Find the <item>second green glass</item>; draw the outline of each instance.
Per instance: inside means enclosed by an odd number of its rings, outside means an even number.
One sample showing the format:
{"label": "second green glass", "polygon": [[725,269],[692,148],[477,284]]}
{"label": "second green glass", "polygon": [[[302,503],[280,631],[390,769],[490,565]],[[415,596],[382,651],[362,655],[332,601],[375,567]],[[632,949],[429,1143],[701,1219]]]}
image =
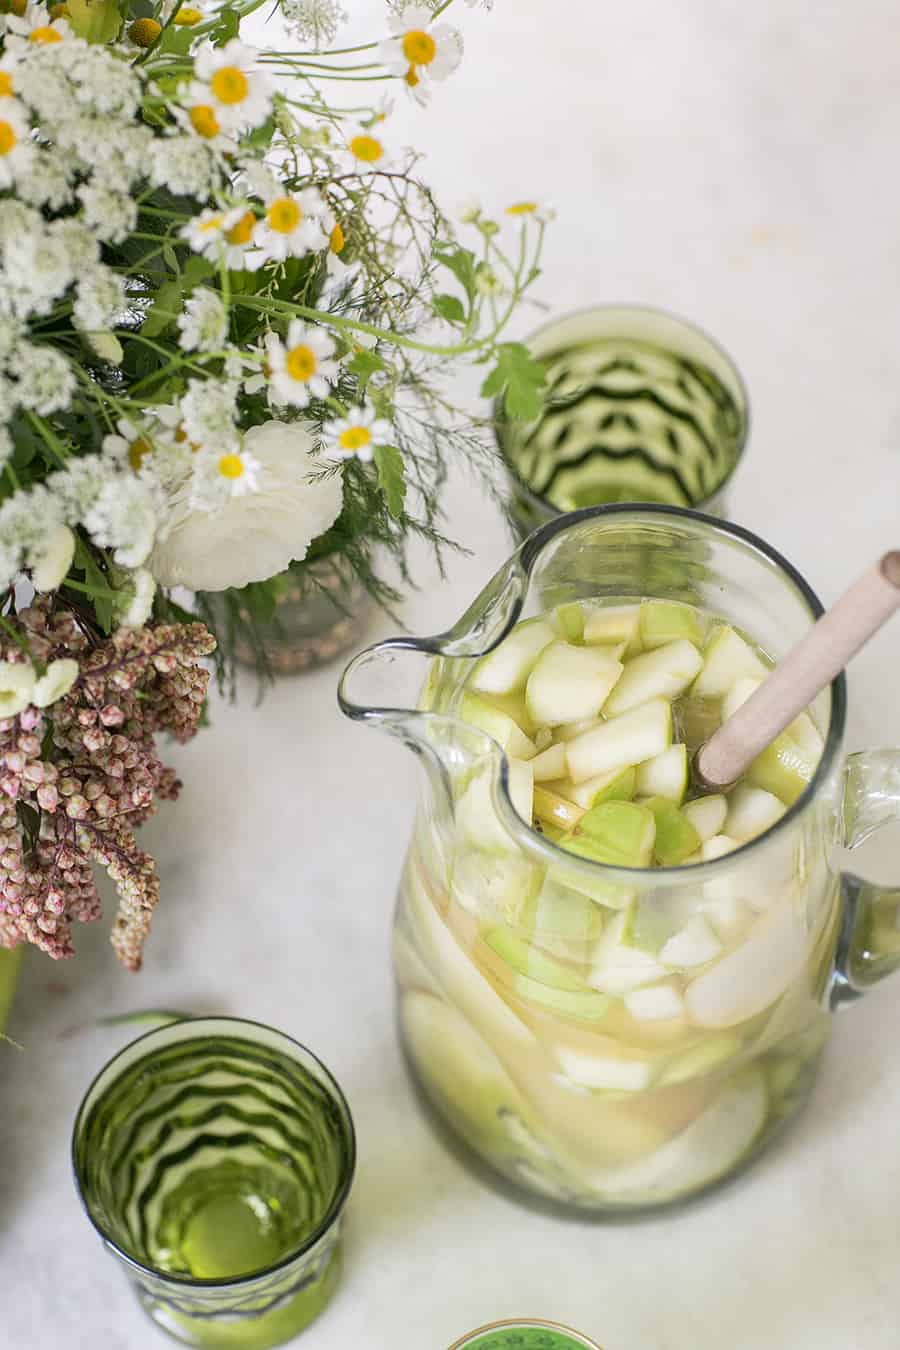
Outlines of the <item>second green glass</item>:
{"label": "second green glass", "polygon": [[561,513],[585,507],[630,502],[696,508],[718,516],[725,515],[724,490],[742,455],[749,425],[748,398],[740,374],[724,350],[698,328],[663,311],[637,306],[598,306],[552,320],[526,340],[530,350],[545,367],[547,378],[542,415],[533,423],[509,422],[498,415],[497,438],[510,480],[510,513],[521,536]]}
{"label": "second green glass", "polygon": [[173,1024],[134,1041],[104,1068],[89,1090],[74,1125],[73,1158],[76,1180],[88,1216],[109,1250],[123,1262],[147,1313],[167,1332],[190,1345],[264,1350],[291,1338],[306,1327],[329,1303],[340,1276],[340,1224],[354,1169],[355,1139],[349,1109],[334,1079],[314,1056],[284,1034],[254,1023],[221,1017]]}

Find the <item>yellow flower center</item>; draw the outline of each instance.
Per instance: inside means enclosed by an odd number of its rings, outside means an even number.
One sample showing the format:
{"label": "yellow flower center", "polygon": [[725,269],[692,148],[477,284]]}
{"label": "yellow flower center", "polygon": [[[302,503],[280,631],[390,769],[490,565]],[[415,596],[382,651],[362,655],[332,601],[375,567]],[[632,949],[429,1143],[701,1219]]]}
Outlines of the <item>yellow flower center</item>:
{"label": "yellow flower center", "polygon": [[410,30],[404,36],[402,42],[402,48],[404,56],[411,65],[428,65],[434,60],[436,53],[436,43],[432,36],[424,30]]}
{"label": "yellow flower center", "polygon": [[149,17],[135,20],[128,29],[128,35],[134,44],[143,49],[151,47],[161,33],[161,25],[155,20]]}
{"label": "yellow flower center", "polygon": [[253,235],[257,219],[253,211],[247,211],[241,217],[226,233],[226,239],[229,244],[240,246],[247,244]]}
{"label": "yellow flower center", "polygon": [[243,71],[234,66],[224,66],[215,72],[210,82],[210,87],[217,100],[226,105],[237,105],[245,100],[249,91],[249,82]]}
{"label": "yellow flower center", "polygon": [[212,139],[216,137],[220,130],[220,125],[212,107],[207,105],[198,105],[190,110],[190,120],[194,128],[201,137]]}
{"label": "yellow flower center", "polygon": [[232,452],[224,455],[220,458],[218,465],[218,471],[220,475],[229,480],[235,480],[243,476],[245,470],[243,462],[237,453]]}
{"label": "yellow flower center", "polygon": [[202,12],[198,9],[192,7],[182,6],[174,16],[173,23],[179,26],[193,26],[197,24],[202,20],[203,16]]}
{"label": "yellow flower center", "polygon": [[357,425],[347,428],[339,434],[338,440],[341,448],[351,453],[357,452],[371,443],[371,433],[367,427]]}
{"label": "yellow flower center", "polygon": [[289,197],[275,199],[270,205],[267,212],[267,219],[270,226],[274,231],[284,234],[290,234],[298,227],[303,217],[303,213],[296,201]]}
{"label": "yellow flower center", "polygon": [[201,232],[211,232],[219,229],[223,223],[224,217],[220,214],[216,214],[199,223],[199,228]]}
{"label": "yellow flower center", "polygon": [[351,152],[358,160],[368,163],[376,163],[384,156],[384,147],[378,139],[368,134],[363,133],[355,136],[350,140],[349,145]]}
{"label": "yellow flower center", "polygon": [[45,43],[50,44],[62,41],[62,36],[59,31],[49,26],[43,25],[34,28],[29,35],[29,41],[36,43]]}
{"label": "yellow flower center", "polygon": [[301,382],[306,382],[315,374],[317,367],[317,357],[310,347],[302,343],[292,348],[287,352],[285,364],[288,375],[294,380]]}
{"label": "yellow flower center", "polygon": [[420,82],[419,76],[417,74],[414,66],[410,65],[404,77],[405,81],[410,88],[415,88]]}
{"label": "yellow flower center", "polygon": [[532,214],[538,210],[538,203],[531,201],[524,201],[513,204],[506,208],[506,213],[512,215],[521,215]]}
{"label": "yellow flower center", "polygon": [[13,91],[13,82],[11,74],[5,71],[0,71],[0,97],[7,97],[12,95]]}
{"label": "yellow flower center", "polygon": [[339,221],[333,228],[329,237],[329,245],[332,252],[339,254],[345,246],[345,237]]}
{"label": "yellow flower center", "polygon": [[0,156],[4,156],[8,154],[15,148],[18,139],[14,127],[8,122],[0,119]]}
{"label": "yellow flower center", "polygon": [[129,462],[132,468],[135,472],[139,471],[142,465],[144,459],[148,454],[152,453],[153,447],[147,439],[142,437],[138,437],[132,441],[129,447],[128,456]]}

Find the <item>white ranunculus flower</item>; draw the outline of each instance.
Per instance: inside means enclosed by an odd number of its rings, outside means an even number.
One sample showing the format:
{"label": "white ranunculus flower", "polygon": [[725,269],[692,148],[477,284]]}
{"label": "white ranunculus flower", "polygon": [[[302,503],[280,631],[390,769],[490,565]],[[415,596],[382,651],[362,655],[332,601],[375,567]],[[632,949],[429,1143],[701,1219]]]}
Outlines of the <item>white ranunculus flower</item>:
{"label": "white ranunculus flower", "polygon": [[73,560],[76,541],[73,532],[65,524],[57,524],[50,531],[39,548],[34,549],[31,556],[32,578],[35,589],[39,592],[48,592],[56,589],[66,577]]}
{"label": "white ranunculus flower", "polygon": [[256,491],[230,497],[214,510],[191,509],[188,489],[183,490],[171,501],[171,514],[148,564],[159,585],[169,587],[181,585],[194,590],[217,591],[265,580],[283,571],[292,560],[303,560],[311,542],[329,528],[339,515],[342,504],[342,480],[337,474],[311,483],[308,476],[319,467],[312,456],[313,438],[308,428],[300,423],[268,422],[245,433],[244,448],[259,465]]}
{"label": "white ranunculus flower", "polygon": [[36,707],[43,708],[49,706],[69,692],[79,673],[78,661],[66,658],[52,661],[44,674],[34,683],[31,701]]}
{"label": "white ranunculus flower", "polygon": [[35,671],[29,663],[19,662],[0,661],[0,717],[5,718],[15,716],[31,703],[35,687]]}

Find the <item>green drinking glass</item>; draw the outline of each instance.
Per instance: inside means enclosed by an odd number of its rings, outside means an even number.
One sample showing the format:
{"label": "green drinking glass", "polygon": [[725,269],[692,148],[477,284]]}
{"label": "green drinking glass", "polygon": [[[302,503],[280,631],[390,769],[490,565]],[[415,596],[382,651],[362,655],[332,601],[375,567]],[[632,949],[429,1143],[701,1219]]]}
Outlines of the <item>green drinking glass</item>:
{"label": "green drinking glass", "polygon": [[719,517],[725,514],[724,491],[743,453],[749,426],[748,400],[743,380],[731,359],[715,341],[686,321],[655,309],[632,306],[601,306],[572,313],[546,324],[525,341],[532,353],[545,367],[547,377],[542,414],[533,422],[513,422],[496,412],[496,436],[509,478],[511,518],[522,537],[563,512],[596,505],[631,502],[695,508]]}
{"label": "green drinking glass", "polygon": [[347,1102],[333,1077],[313,1054],[285,1034],[252,1022],[226,1018],[206,1018],[174,1023],[141,1037],[115,1056],[93,1081],[78,1112],[72,1137],[75,1180],[88,1216],[108,1249],[121,1261],[146,1312],[165,1331],[189,1345],[264,1350],[297,1335],[327,1306],[339,1281],[341,1223],[355,1164],[355,1135]]}

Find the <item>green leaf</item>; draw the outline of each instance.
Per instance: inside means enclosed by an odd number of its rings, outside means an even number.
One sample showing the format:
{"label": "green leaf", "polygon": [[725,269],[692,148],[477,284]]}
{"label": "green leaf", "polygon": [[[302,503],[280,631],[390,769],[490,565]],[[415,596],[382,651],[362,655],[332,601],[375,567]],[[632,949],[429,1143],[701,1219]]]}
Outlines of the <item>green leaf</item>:
{"label": "green leaf", "polygon": [[177,255],[171,243],[167,240],[161,244],[161,253],[168,267],[178,275],[180,272],[180,267]]}
{"label": "green leaf", "polygon": [[476,259],[474,255],[470,250],[457,246],[452,251],[437,248],[433,251],[435,258],[452,273],[463,288],[470,302],[474,299],[475,287]]}
{"label": "green leaf", "polygon": [[458,297],[447,293],[441,293],[433,297],[433,308],[440,317],[452,323],[461,323],[465,321],[465,309]]}
{"label": "green leaf", "polygon": [[91,587],[93,592],[90,598],[99,626],[106,634],[112,631],[116,595],[114,591],[109,587],[107,579],[95,560],[90,550],[82,539],[76,535],[76,544],[73,563],[73,567],[82,572],[85,584]]}
{"label": "green leaf", "polygon": [[223,46],[230,40],[237,37],[239,33],[240,17],[237,11],[231,8],[224,8],[220,13],[219,21],[214,29],[209,34],[210,40],[215,47]]}
{"label": "green leaf", "polygon": [[77,36],[91,43],[106,44],[114,40],[118,34],[122,23],[122,17],[117,0],[67,0],[67,16],[69,24]]}
{"label": "green leaf", "polygon": [[207,259],[199,255],[192,255],[185,264],[181,276],[181,283],[185,291],[193,290],[199,283],[215,274],[215,268]]}
{"label": "green leaf", "polygon": [[406,485],[404,463],[402,454],[395,446],[386,445],[375,447],[374,458],[378,475],[378,480],[391,515],[398,518],[402,515],[406,490]]}
{"label": "green leaf", "polygon": [[360,387],[360,393],[363,394],[372,375],[386,368],[383,359],[374,352],[365,348],[360,348],[347,365],[347,369],[358,379]]}
{"label": "green leaf", "polygon": [[164,29],[157,46],[156,53],[183,55],[188,54],[194,41],[194,36],[189,26],[179,27],[173,25]]}
{"label": "green leaf", "polygon": [[497,363],[489,373],[481,387],[482,396],[488,398],[502,396],[504,409],[509,418],[532,420],[539,416],[542,408],[542,391],[546,383],[546,371],[522,343],[505,343],[496,348]]}
{"label": "green leaf", "polygon": [[161,286],[141,329],[143,335],[150,338],[158,336],[171,326],[182,310],[184,289],[181,281],[173,279]]}

